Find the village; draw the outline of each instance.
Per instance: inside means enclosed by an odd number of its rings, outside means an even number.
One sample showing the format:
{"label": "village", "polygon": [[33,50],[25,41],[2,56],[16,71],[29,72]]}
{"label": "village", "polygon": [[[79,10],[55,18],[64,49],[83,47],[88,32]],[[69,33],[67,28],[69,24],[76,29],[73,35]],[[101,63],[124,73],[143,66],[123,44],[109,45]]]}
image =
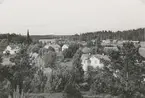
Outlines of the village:
{"label": "village", "polygon": [[[1,45],[1,74],[4,79],[0,84],[5,85],[5,88],[1,87],[6,90],[9,95],[9,98],[30,98],[34,96],[38,96],[35,98],[126,98],[123,93],[128,92],[134,95],[135,94],[141,97],[129,97],[132,98],[144,98],[143,94],[140,92],[144,92],[145,74],[144,68],[145,56],[145,41],[121,40],[111,39],[99,40],[99,37],[95,37],[94,39],[86,41],[78,41],[70,40],[66,38],[59,38],[45,39],[33,40],[29,34],[29,30],[27,30],[27,35],[23,43],[13,42],[13,40],[8,43],[7,44],[8,39],[3,39]],[[132,80],[133,77],[140,79],[139,84],[129,84],[131,83],[135,83],[136,80]],[[135,87],[134,91],[131,90],[134,85]],[[139,87],[138,89],[138,85],[142,85],[143,88]],[[52,97],[47,97],[48,95],[52,95]],[[3,43],[7,43],[5,47]],[[1,98],[7,98],[6,96]],[[130,94],[126,96],[131,96]]]}
{"label": "village", "polygon": [[145,0],[0,0],[0,98],[145,98]]}

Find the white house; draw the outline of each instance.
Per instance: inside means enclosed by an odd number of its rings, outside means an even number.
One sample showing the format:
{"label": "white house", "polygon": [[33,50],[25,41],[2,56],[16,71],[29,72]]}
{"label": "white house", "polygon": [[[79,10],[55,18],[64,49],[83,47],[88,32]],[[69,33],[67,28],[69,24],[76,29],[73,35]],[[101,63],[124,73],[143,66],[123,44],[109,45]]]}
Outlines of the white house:
{"label": "white house", "polygon": [[139,52],[140,55],[145,58],[145,48],[140,47],[138,52]]}
{"label": "white house", "polygon": [[100,68],[103,68],[105,66],[103,65],[105,64],[101,63],[100,58],[99,58],[95,56],[91,56],[90,61],[91,61],[90,66],[94,67],[92,68],[98,68],[96,67]]}
{"label": "white house", "polygon": [[64,50],[69,48],[69,45],[65,44],[62,46],[62,51],[64,51]]}
{"label": "white house", "polygon": [[89,66],[91,62],[90,61],[90,55],[88,54],[82,54],[81,59],[82,62],[81,62],[83,70],[86,72],[88,70],[88,66]]}
{"label": "white house", "polygon": [[105,39],[107,40],[102,40],[102,43],[109,44],[111,43],[110,39]]}
{"label": "white house", "polygon": [[90,66],[94,68],[95,69],[96,68],[100,68],[101,70],[104,66],[105,65],[101,62],[101,58],[102,59],[109,61],[111,60],[107,57],[109,56],[101,55],[96,54],[98,55],[93,55],[83,54],[81,58],[82,62],[81,65],[82,63],[82,67],[85,72],[88,71],[88,67]]}
{"label": "white house", "polygon": [[4,51],[3,50],[3,54],[10,53],[12,55],[13,55],[19,52],[20,48],[18,46],[8,45]]}
{"label": "white house", "polygon": [[47,49],[50,47],[53,47],[54,48],[56,52],[60,52],[61,47],[57,44],[48,44],[43,47]]}
{"label": "white house", "polygon": [[145,41],[141,41],[143,42],[140,42],[141,47],[144,48],[145,48]]}

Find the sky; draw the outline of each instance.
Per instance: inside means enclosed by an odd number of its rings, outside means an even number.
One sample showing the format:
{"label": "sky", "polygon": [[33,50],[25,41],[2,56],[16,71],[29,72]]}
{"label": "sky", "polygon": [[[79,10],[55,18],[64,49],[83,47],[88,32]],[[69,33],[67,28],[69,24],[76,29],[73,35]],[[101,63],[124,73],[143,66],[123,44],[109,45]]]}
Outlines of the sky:
{"label": "sky", "polygon": [[145,0],[0,0],[0,33],[11,33],[26,34],[28,28],[29,30],[31,35],[47,35],[51,34],[60,35],[78,34],[88,32],[98,31],[103,30],[110,30],[114,31],[121,30],[135,29],[138,28],[145,27]]}

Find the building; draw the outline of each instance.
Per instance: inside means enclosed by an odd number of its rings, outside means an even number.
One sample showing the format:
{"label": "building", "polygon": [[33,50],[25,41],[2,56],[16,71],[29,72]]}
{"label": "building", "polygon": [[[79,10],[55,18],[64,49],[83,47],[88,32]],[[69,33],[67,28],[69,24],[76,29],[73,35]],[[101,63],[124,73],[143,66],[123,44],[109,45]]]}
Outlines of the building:
{"label": "building", "polygon": [[47,49],[50,47],[54,48],[55,50],[55,52],[60,52],[61,48],[58,44],[48,44],[43,47]]}
{"label": "building", "polygon": [[140,42],[140,46],[143,48],[145,48],[145,41],[141,41],[143,42]]}
{"label": "building", "polygon": [[138,52],[139,52],[140,55],[145,58],[145,48],[144,47],[140,47]]}
{"label": "building", "polygon": [[104,66],[104,65],[101,61],[101,59],[108,61],[110,61],[109,57],[105,55],[98,55],[100,54],[95,55],[83,54],[81,58],[82,62],[81,65],[82,63],[82,67],[85,72],[88,71],[88,67],[90,66],[94,68],[95,69],[96,68],[100,68],[101,70]]}
{"label": "building", "polygon": [[10,53],[8,54],[13,55],[19,52],[20,48],[18,46],[14,45],[8,45],[4,51],[3,50],[3,54]]}
{"label": "building", "polygon": [[91,62],[90,59],[90,55],[88,54],[82,54],[81,59],[82,63],[81,61],[82,67],[85,73],[88,69],[88,65],[89,66]]}
{"label": "building", "polygon": [[53,44],[56,43],[56,39],[40,39],[39,42],[45,43],[49,43]]}
{"label": "building", "polygon": [[108,54],[113,51],[119,51],[118,47],[104,47],[104,51],[103,49],[104,53]]}
{"label": "building", "polygon": [[88,47],[84,47],[82,50],[82,51],[84,54],[88,54],[92,52],[93,51],[89,48]]}
{"label": "building", "polygon": [[64,50],[69,48],[69,45],[65,44],[62,46],[62,51],[64,51]]}

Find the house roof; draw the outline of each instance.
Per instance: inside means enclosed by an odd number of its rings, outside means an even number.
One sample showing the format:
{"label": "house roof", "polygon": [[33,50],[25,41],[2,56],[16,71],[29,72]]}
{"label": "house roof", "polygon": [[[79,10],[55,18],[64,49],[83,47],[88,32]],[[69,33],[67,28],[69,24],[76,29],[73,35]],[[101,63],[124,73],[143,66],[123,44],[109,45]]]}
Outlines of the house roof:
{"label": "house roof", "polygon": [[67,48],[65,47],[69,47],[69,45],[68,44],[65,44],[61,47]]}
{"label": "house roof", "polygon": [[91,52],[91,49],[87,47],[84,47],[82,50],[82,52],[86,54]]}
{"label": "house roof", "polygon": [[143,47],[139,48],[139,54],[143,57],[145,58],[145,48],[141,48]]}
{"label": "house roof", "polygon": [[61,47],[57,44],[48,44],[43,47],[46,48],[52,47],[55,48],[59,48]]}
{"label": "house roof", "polygon": [[105,61],[110,61],[109,57],[107,55],[103,55],[98,54],[94,55],[93,56],[97,58],[107,60]]}
{"label": "house roof", "polygon": [[141,42],[140,43],[141,47],[144,48],[145,48],[145,41]]}
{"label": "house roof", "polygon": [[118,48],[116,47],[104,47],[104,51],[106,52],[113,51],[118,51]]}
{"label": "house roof", "polygon": [[91,58],[90,57],[90,55],[88,54],[82,54],[81,59],[82,60]]}
{"label": "house roof", "polygon": [[41,39],[38,41],[48,41],[55,42],[57,40],[55,39]]}
{"label": "house roof", "polygon": [[11,47],[11,49],[19,48],[17,47],[19,46],[12,44],[14,45],[9,45],[6,47]]}

